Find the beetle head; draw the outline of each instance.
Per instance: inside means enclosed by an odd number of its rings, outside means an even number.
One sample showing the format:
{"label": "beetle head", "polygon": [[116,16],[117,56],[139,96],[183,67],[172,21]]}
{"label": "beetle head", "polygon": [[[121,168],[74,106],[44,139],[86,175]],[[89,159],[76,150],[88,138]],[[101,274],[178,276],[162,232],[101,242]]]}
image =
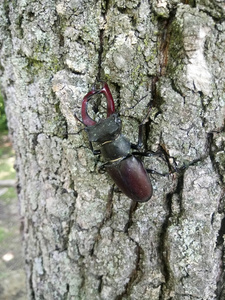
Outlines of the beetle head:
{"label": "beetle head", "polygon": [[119,135],[121,131],[122,125],[121,119],[117,116],[119,115],[115,113],[111,114],[108,118],[104,119],[101,120],[92,126],[88,126],[84,129],[87,131],[89,137],[89,141],[94,142],[103,143],[107,141],[113,140]]}

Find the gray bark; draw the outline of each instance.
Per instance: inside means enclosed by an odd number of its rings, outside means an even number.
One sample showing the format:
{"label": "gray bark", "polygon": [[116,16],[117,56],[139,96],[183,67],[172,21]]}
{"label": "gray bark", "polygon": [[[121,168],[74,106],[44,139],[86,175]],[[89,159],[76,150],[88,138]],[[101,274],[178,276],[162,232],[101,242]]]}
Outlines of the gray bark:
{"label": "gray bark", "polygon": [[[16,166],[18,178],[18,194],[23,225],[24,250],[29,299],[82,299],[179,300],[200,299],[204,300],[225,299],[224,282],[224,180],[225,143],[224,124],[225,102],[225,9],[224,2],[219,0],[173,1],[164,0],[94,1],[76,0],[6,1],[0,3],[1,84],[6,101],[6,109],[10,131],[16,154]],[[185,169],[165,178],[156,174],[151,176],[154,192],[152,199],[147,203],[134,205],[131,200],[116,190],[107,174],[99,174],[98,169],[101,163],[88,148],[88,142],[82,125],[73,118],[73,111],[80,112],[82,98],[90,89],[98,74],[107,81],[115,98],[116,108],[120,107],[124,133],[135,144],[139,125],[148,111],[147,104],[152,99],[153,106],[147,126],[148,132],[147,149],[157,151],[159,144],[176,161],[178,169],[185,165]],[[145,166],[162,173],[168,171],[168,164],[159,157],[145,158]],[[126,109],[137,103],[135,109]]]}

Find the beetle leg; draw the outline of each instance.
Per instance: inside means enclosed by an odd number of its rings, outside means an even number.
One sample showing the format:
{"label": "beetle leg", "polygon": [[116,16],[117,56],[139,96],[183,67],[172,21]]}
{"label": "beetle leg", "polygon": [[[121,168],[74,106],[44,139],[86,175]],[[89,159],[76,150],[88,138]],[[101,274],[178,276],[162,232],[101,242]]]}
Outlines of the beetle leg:
{"label": "beetle leg", "polygon": [[158,156],[163,159],[163,160],[167,162],[166,158],[164,156],[163,152],[159,150],[155,152],[153,151],[149,151],[151,150],[144,152],[140,152],[138,151],[132,152],[132,155],[136,155],[148,157],[154,156]]}
{"label": "beetle leg", "polygon": [[101,153],[101,151],[99,150],[94,150],[91,152],[95,155],[100,155]]}
{"label": "beetle leg", "polygon": [[152,102],[150,102],[148,111],[144,119],[139,126],[138,139],[138,141],[136,145],[132,144],[131,147],[134,149],[141,149],[144,143],[143,141],[144,137],[144,131],[145,125],[148,121],[149,117],[152,107]]}
{"label": "beetle leg", "polygon": [[187,168],[184,166],[182,166],[182,167],[178,169],[173,169],[175,170],[165,173],[161,173],[155,170],[151,169],[146,169],[147,173],[155,174],[160,176],[167,177],[176,173],[183,173],[181,172]]}
{"label": "beetle leg", "polygon": [[100,174],[104,174],[106,171],[105,164],[104,164],[100,166],[98,171],[99,171]]}
{"label": "beetle leg", "polygon": [[105,162],[107,163],[103,163],[99,168],[99,172],[103,174],[104,173],[106,172],[107,165],[110,166],[109,162]]}
{"label": "beetle leg", "polygon": [[160,149],[155,152],[151,151],[141,152],[137,152],[139,151],[132,152],[132,155],[136,155],[146,157],[157,156],[159,157],[167,164],[170,171],[169,173],[160,173],[154,170],[148,169],[146,169],[148,173],[157,174],[163,176],[168,176],[169,174],[177,172],[178,173],[179,173],[187,167],[183,166],[179,168],[178,169],[177,164],[175,158],[170,156],[165,153]]}
{"label": "beetle leg", "polygon": [[137,150],[141,149],[143,145],[143,134],[144,136],[143,131],[144,133],[143,126],[145,124],[140,124],[139,127],[138,139],[138,143],[136,144],[131,143],[131,148]]}
{"label": "beetle leg", "polygon": [[172,174],[170,173],[161,173],[155,170],[151,169],[146,169],[147,172],[152,174],[156,174],[164,177],[167,177]]}
{"label": "beetle leg", "polygon": [[89,141],[90,150],[91,150],[94,155],[100,155],[101,153],[101,151],[100,150],[96,150],[94,149],[91,141]]}
{"label": "beetle leg", "polygon": [[139,149],[138,145],[136,144],[131,143],[131,148],[137,150]]}

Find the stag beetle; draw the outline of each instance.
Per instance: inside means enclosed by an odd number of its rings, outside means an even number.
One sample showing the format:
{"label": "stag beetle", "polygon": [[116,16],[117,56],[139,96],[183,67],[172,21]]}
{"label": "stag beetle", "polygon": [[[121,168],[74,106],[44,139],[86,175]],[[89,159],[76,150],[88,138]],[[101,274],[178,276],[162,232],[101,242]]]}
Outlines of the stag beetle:
{"label": "stag beetle", "polygon": [[[106,82],[100,90],[93,89],[88,93],[87,93],[83,99],[81,112],[83,124],[85,125],[85,129],[88,135],[91,148],[94,154],[101,154],[105,161],[104,167],[113,180],[123,193],[131,199],[138,202],[147,202],[152,196],[153,190],[149,176],[141,160],[133,155],[131,149],[132,149],[132,145],[128,139],[121,134],[122,125],[121,120],[115,110],[113,97]],[[87,108],[88,102],[95,94],[102,94],[106,97],[107,103],[107,118],[96,122],[88,115]],[[99,151],[97,152],[93,149],[92,142],[96,142],[99,146]]]}

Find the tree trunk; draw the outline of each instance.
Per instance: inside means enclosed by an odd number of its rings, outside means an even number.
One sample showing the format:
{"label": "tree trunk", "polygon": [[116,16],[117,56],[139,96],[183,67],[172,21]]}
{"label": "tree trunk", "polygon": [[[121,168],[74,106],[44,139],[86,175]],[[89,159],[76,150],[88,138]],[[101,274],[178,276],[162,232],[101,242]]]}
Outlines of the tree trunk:
{"label": "tree trunk", "polygon": [[[225,84],[225,6],[222,0],[170,1],[166,0],[92,1],[76,0],[8,1],[1,2],[0,36],[1,42],[1,84],[5,99],[9,127],[16,154],[16,167],[18,178],[18,194],[23,225],[24,250],[29,299],[85,299],[98,300],[141,299],[162,300],[225,299],[224,280],[224,246],[225,220],[224,216],[225,164],[224,144]],[[107,174],[97,172],[102,161],[89,150],[87,137],[82,125],[73,117],[74,109],[79,117],[82,99],[96,81],[96,77],[106,80],[110,87],[123,122],[123,132],[133,143],[137,142],[138,126],[145,118],[149,110],[147,104],[151,101],[153,107],[146,125],[147,150],[156,151],[160,148],[169,159],[165,160],[157,156],[144,159],[146,167],[161,173],[170,172],[176,163],[176,171],[169,176],[150,175],[154,191],[150,201],[136,204],[116,189]]]}

